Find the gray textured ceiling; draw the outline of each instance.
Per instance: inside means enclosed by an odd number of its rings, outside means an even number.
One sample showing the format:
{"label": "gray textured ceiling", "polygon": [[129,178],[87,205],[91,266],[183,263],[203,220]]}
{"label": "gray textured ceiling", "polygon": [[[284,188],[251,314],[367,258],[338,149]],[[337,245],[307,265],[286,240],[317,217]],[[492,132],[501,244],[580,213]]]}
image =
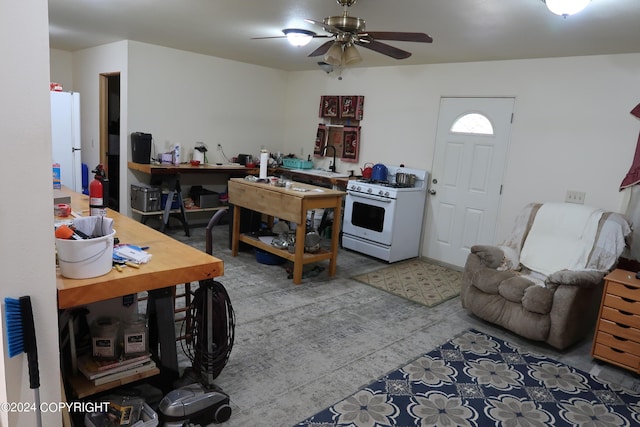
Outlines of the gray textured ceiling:
{"label": "gray textured ceiling", "polygon": [[[548,11],[542,0],[359,0],[349,10],[350,15],[365,18],[368,31],[404,31],[429,33],[435,41],[431,44],[400,42],[387,42],[393,46],[413,52],[409,59],[396,60],[363,48],[358,48],[363,58],[362,67],[459,62],[640,52],[640,0],[593,0],[582,13],[565,18],[555,15]],[[327,40],[315,39],[307,47],[297,48],[289,45],[285,39],[250,40],[252,37],[279,36],[284,28],[302,28],[325,34],[322,29],[304,21],[306,17],[320,22],[326,16],[340,15],[343,9],[334,0],[49,0],[50,44],[52,48],[72,51],[122,40],[133,40],[286,70],[317,70],[317,62],[321,57],[311,58],[307,55]]]}

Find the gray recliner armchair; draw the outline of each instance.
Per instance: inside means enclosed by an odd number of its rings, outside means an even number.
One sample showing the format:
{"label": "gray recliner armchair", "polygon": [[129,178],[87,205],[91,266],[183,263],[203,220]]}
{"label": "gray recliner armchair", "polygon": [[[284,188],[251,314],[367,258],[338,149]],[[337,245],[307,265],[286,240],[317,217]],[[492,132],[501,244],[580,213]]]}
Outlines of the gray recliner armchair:
{"label": "gray recliner armchair", "polygon": [[563,349],[582,339],[592,330],[598,313],[604,276],[614,267],[625,246],[625,239],[630,232],[628,221],[620,214],[568,203],[528,204],[521,212],[508,239],[499,246],[481,245],[473,246],[467,259],[462,280],[461,299],[463,307],[480,318],[503,327],[528,339],[545,342],[558,349]]}

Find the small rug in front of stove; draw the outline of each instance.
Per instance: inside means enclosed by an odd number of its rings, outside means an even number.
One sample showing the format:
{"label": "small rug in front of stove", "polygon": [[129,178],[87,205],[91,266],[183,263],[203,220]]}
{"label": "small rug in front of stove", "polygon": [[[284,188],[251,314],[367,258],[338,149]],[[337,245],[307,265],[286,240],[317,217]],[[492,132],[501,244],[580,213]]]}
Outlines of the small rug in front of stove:
{"label": "small rug in front of stove", "polygon": [[471,329],[383,377],[295,426],[305,427],[444,426],[465,426],[469,427],[498,426],[541,427],[546,426],[565,427],[627,426],[640,425],[640,393],[627,390],[523,347]]}
{"label": "small rug in front of stove", "polygon": [[351,278],[390,293],[427,306],[432,307],[459,295],[462,277],[462,272],[447,268],[427,261],[421,258],[416,258],[389,265],[373,272],[355,276]]}

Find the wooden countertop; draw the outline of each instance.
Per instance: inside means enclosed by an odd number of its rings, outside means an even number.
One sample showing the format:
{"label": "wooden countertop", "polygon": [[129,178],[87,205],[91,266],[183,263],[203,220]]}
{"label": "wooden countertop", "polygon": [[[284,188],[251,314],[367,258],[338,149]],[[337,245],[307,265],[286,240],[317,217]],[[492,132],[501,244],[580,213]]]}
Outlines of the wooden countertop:
{"label": "wooden countertop", "polygon": [[[121,243],[129,243],[141,246],[149,246],[148,251],[153,256],[148,263],[141,265],[139,269],[125,267],[121,273],[114,269],[102,276],[86,279],[70,279],[62,277],[59,271],[57,272],[58,308],[67,308],[148,290],[157,289],[184,283],[218,277],[224,274],[223,261],[176,240],[113,210],[108,210],[107,216],[113,218],[116,235]],[[70,195],[72,199],[71,205],[74,212],[82,216],[88,214],[88,196],[63,189],[63,193]]]}
{"label": "wooden countertop", "polygon": [[202,173],[223,173],[246,174],[246,175],[259,173],[259,168],[248,168],[242,165],[230,164],[217,165],[215,164],[203,164],[196,166],[192,166],[190,163],[177,165],[169,164],[143,164],[132,162],[128,162],[128,168],[134,170],[150,174],[183,174],[187,173],[191,174]]}
{"label": "wooden countertop", "polygon": [[293,182],[291,188],[279,187],[260,182],[254,182],[241,178],[232,178],[229,182],[229,203],[254,210],[265,214],[301,224],[306,220],[306,210],[311,209],[329,207],[333,207],[338,204],[337,200],[341,200],[346,194],[345,192],[298,182]]}
{"label": "wooden countertop", "polygon": [[342,189],[347,187],[350,177],[329,177],[315,174],[311,173],[307,173],[303,171],[283,168],[278,168],[275,175],[291,176],[291,179],[298,180],[303,180],[304,182],[328,184]]}

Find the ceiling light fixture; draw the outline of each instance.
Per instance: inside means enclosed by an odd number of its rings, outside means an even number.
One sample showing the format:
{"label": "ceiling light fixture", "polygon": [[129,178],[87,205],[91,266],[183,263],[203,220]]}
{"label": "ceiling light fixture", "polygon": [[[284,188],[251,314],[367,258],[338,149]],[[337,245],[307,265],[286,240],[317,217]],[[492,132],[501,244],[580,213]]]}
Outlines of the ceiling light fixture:
{"label": "ceiling light fixture", "polygon": [[362,61],[362,58],[355,46],[351,43],[347,43],[344,48],[343,59],[343,65],[351,65],[356,64]]}
{"label": "ceiling light fixture", "polygon": [[305,46],[312,40],[316,33],[308,30],[300,29],[284,29],[283,32],[286,35],[287,39],[291,45],[299,47]]}
{"label": "ceiling light fixture", "polygon": [[542,0],[546,5],[549,10],[553,13],[565,17],[575,14],[583,10],[588,4],[591,0]]}
{"label": "ceiling light fixture", "polygon": [[328,74],[332,72],[334,70],[334,66],[330,64],[320,61],[321,62],[317,62],[317,65],[324,71]]}
{"label": "ceiling light fixture", "polygon": [[342,66],[342,46],[341,42],[337,41],[333,43],[324,56],[324,62],[336,66]]}

